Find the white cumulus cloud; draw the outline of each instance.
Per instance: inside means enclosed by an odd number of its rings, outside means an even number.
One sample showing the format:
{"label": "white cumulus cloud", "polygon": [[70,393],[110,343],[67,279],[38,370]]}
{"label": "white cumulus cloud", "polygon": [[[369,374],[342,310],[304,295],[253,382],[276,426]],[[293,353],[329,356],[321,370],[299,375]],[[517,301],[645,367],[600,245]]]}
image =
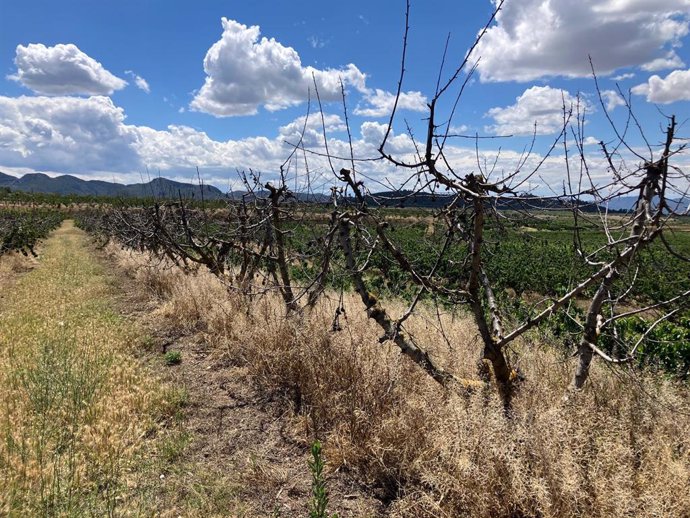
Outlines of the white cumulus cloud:
{"label": "white cumulus cloud", "polygon": [[[485,129],[490,132],[496,134],[529,135],[534,133],[536,124],[536,131],[540,136],[560,132],[563,126],[563,107],[568,110],[578,102],[578,98],[566,91],[546,86],[534,86],[524,91],[517,99],[515,104],[505,107],[493,107],[485,115],[494,119],[494,124]],[[580,98],[579,103],[589,111],[591,106]]]}
{"label": "white cumulus cloud", "polygon": [[643,83],[632,88],[634,94],[646,96],[647,101],[654,103],[667,104],[677,101],[690,101],[690,69],[686,70],[675,70],[663,78],[657,75],[653,75],[648,79],[647,83]]}
{"label": "white cumulus cloud", "polygon": [[260,26],[247,26],[233,20],[222,18],[223,33],[221,39],[212,45],[204,60],[204,69],[207,76],[204,84],[191,102],[191,108],[218,116],[254,115],[261,105],[270,111],[280,110],[304,102],[315,79],[322,100],[335,100],[340,98],[340,81],[361,91],[365,89],[366,76],[353,63],[338,69],[319,69],[309,66],[303,66],[299,54],[292,48],[286,47],[273,38],[260,37]]}
{"label": "white cumulus cloud", "polygon": [[324,126],[327,139],[332,136],[347,129],[344,121],[340,115],[332,114],[324,114],[323,123],[320,115],[313,114],[307,119],[305,115],[299,117],[290,123],[279,128],[279,136],[286,142],[293,145],[297,145],[301,138],[302,145],[309,148],[321,146],[324,139]]}
{"label": "white cumulus cloud", "polygon": [[[262,181],[276,180],[277,172],[293,148],[284,141],[296,140],[306,124],[303,116],[281,127],[273,137],[257,136],[234,140],[215,140],[203,131],[182,125],[171,125],[164,129],[126,124],[125,112],[106,97],[0,97],[0,171],[18,174],[41,170],[53,174],[73,173],[87,179],[102,179],[133,183],[146,178],[146,167],[155,174],[183,181],[194,181],[198,166],[205,182],[224,188],[237,184],[236,170],[262,171]],[[403,184],[414,171],[395,167],[384,160],[356,164],[368,188],[375,191]],[[361,158],[378,156],[377,150],[388,124],[366,121],[352,131],[354,156]],[[324,113],[330,153],[344,159],[333,159],[333,168],[350,167],[350,145],[344,135],[344,120],[340,115]],[[477,155],[474,146],[448,145],[444,149],[445,158],[456,173],[461,175],[477,170]],[[323,156],[308,154],[311,188],[325,192],[335,183],[328,161]],[[407,134],[389,134],[386,151],[405,161],[415,161],[415,147]],[[540,182],[550,182],[559,188],[564,178],[562,157],[555,155],[546,159],[540,170]],[[324,150],[320,115],[308,117],[304,145],[309,149],[323,154]],[[509,174],[522,160],[522,152],[503,149],[496,164],[496,175]],[[291,187],[304,188],[307,182],[303,154],[297,153],[289,166]],[[522,167],[526,174],[544,158],[534,153]],[[497,150],[480,151],[479,162],[493,163]]]}
{"label": "white cumulus cloud", "polygon": [[130,70],[124,72],[134,79],[136,86],[147,94],[150,93],[150,86],[146,80],[142,77]]}
{"label": "white cumulus cloud", "polygon": [[103,65],[83,52],[75,44],[60,44],[50,47],[40,44],[30,44],[26,46],[18,45],[16,49],[15,63],[18,71],[7,78],[18,82],[37,93],[48,95],[110,95],[115,91],[125,87],[127,82],[106,70]]}
{"label": "white cumulus cloud", "polygon": [[642,69],[648,72],[653,72],[663,70],[673,69],[685,66],[685,64],[675,51],[671,50],[665,56],[657,58],[641,66]]}
{"label": "white cumulus cloud", "polygon": [[625,101],[617,91],[613,90],[605,90],[601,92],[602,101],[603,99],[607,111],[612,111],[616,108],[620,106],[625,106]]}
{"label": "white cumulus cloud", "polygon": [[618,75],[611,78],[612,80],[617,81],[623,81],[629,79],[631,79],[635,77],[635,73],[625,73]]}
{"label": "white cumulus cloud", "polygon": [[77,172],[88,173],[96,171],[131,171],[142,164],[134,147],[139,137],[132,127],[124,124],[124,110],[114,105],[110,97],[34,97],[22,96],[17,98],[0,97],[0,165],[12,167],[28,167],[37,170],[59,171],[64,173]]}
{"label": "white cumulus cloud", "polygon": [[[395,101],[396,96],[392,93],[381,89],[375,89],[364,92],[364,101],[367,103],[363,106],[357,106],[354,111],[355,114],[365,117],[388,117],[392,111]],[[420,92],[414,90],[409,92],[401,92],[398,101],[397,109],[423,112],[427,110],[427,98]]]}
{"label": "white cumulus cloud", "polygon": [[675,67],[679,59],[673,49],[689,31],[690,19],[690,0],[522,0],[506,2],[475,52],[475,57],[481,56],[479,71],[482,81],[528,81],[547,76],[581,77],[591,74],[588,55],[592,57],[597,73],[604,75],[624,67],[641,66],[651,69]]}

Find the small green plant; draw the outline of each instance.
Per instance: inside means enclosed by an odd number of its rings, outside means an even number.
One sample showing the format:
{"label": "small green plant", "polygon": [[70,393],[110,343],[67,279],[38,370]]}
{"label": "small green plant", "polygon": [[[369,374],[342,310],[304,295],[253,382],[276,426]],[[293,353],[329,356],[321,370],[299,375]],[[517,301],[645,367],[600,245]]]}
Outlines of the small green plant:
{"label": "small green plant", "polygon": [[181,361],[181,353],[178,351],[168,351],[165,355],[165,363],[170,366],[179,364]]}
{"label": "small green plant", "polygon": [[186,446],[191,442],[191,437],[189,433],[184,431],[174,431],[160,443],[159,450],[161,457],[167,463],[171,464],[178,460],[182,455]]}
{"label": "small green plant", "polygon": [[[327,512],[328,498],[328,494],[324,477],[323,472],[325,465],[322,455],[322,444],[317,440],[312,444],[311,448],[312,460],[307,462],[312,475],[312,499],[309,506],[309,518],[329,518]],[[330,518],[338,518],[337,514],[333,514]]]}
{"label": "small green plant", "polygon": [[189,404],[189,394],[184,387],[169,386],[164,389],[162,398],[160,404],[159,410],[161,418],[170,418],[175,422],[180,423],[184,418],[184,408]]}

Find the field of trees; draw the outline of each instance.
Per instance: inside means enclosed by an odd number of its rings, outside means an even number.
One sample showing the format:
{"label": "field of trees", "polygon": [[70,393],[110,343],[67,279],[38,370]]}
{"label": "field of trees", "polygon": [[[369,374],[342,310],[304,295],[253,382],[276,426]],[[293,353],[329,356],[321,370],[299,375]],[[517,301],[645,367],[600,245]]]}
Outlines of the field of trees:
{"label": "field of trees", "polygon": [[[512,206],[494,211],[482,230],[481,271],[481,313],[476,314],[471,292],[473,244],[462,231],[452,236],[447,221],[477,222],[466,203],[451,217],[443,209],[368,207],[369,199],[336,195],[330,203],[296,203],[287,189],[280,192],[269,184],[233,201],[167,200],[83,200],[41,196],[41,205],[13,203],[2,211],[4,256],[43,256],[41,242],[65,220],[77,224],[82,250],[119,276],[136,280],[141,297],[152,302],[164,337],[135,339],[133,370],[150,370],[159,387],[132,409],[150,429],[145,440],[119,435],[132,451],[146,451],[172,488],[153,487],[140,472],[130,488],[128,470],[147,472],[152,466],[132,459],[107,473],[118,485],[104,487],[100,472],[79,476],[65,467],[94,455],[75,430],[92,426],[98,412],[69,414],[70,437],[53,428],[26,428],[19,433],[43,436],[41,449],[17,450],[16,437],[2,447],[6,511],[77,515],[89,509],[142,513],[175,509],[185,515],[258,516],[290,504],[252,496],[255,485],[278,492],[285,486],[283,467],[261,466],[262,479],[252,472],[266,451],[235,479],[224,465],[192,459],[199,448],[212,448],[203,433],[185,428],[196,412],[184,400],[201,397],[194,383],[211,383],[231,365],[243,365],[242,377],[279,408],[304,456],[290,467],[302,478],[309,477],[309,446],[318,439],[324,445],[317,458],[325,471],[305,486],[332,492],[330,508],[345,516],[582,516],[684,516],[689,506],[684,489],[690,480],[689,423],[690,326],[687,303],[690,281],[690,221],[682,214],[665,219],[666,238],[640,248],[609,289],[606,313],[600,312],[594,361],[586,383],[576,388],[577,358],[590,307],[601,287],[600,268],[584,258],[595,253],[609,264],[620,259],[630,245],[626,240],[607,241],[598,210]],[[47,372],[4,372],[16,392],[47,383],[31,390],[55,390],[62,383],[83,383],[75,373],[61,375],[46,356]],[[514,331],[529,327],[500,351],[509,370],[506,381],[501,379],[500,363],[482,340],[482,324],[489,328],[494,345]],[[204,357],[212,358],[212,373],[185,366],[199,351],[184,349],[185,335],[203,343]],[[70,389],[61,398],[25,408],[33,422],[58,412]],[[634,211],[607,214],[607,222],[625,236],[639,215]],[[177,468],[190,471],[201,494],[190,497]],[[198,381],[189,385],[168,371],[183,368]],[[297,492],[293,499],[305,510],[316,497]],[[47,472],[35,478],[26,471],[38,461]],[[8,406],[3,419],[18,419]],[[200,480],[206,468],[214,475]]]}
{"label": "field of trees", "polygon": [[14,251],[22,253],[36,255],[34,248],[39,240],[46,238],[50,232],[59,226],[64,217],[59,211],[48,209],[32,209],[21,208],[13,210],[4,209],[0,211],[0,255]]}
{"label": "field of trees", "polygon": [[[347,251],[334,246],[336,236],[328,206],[282,207],[276,220],[271,219],[270,199],[256,198],[251,202],[235,203],[226,209],[208,208],[188,202],[152,203],[148,206],[83,210],[76,214],[78,224],[103,242],[112,239],[136,251],[152,253],[188,270],[202,264],[226,283],[229,289],[252,297],[273,289],[281,294],[288,312],[314,305],[322,292],[355,291],[359,276],[348,270]],[[573,241],[575,231],[583,249],[595,251],[606,248],[606,237],[593,223],[576,229],[569,212],[543,209],[520,213],[511,210],[500,214],[507,220],[487,227],[482,260],[487,277],[494,283],[496,305],[510,322],[529,321],[547,305],[566,296],[579,284],[597,274],[597,268],[577,255]],[[661,241],[640,252],[633,270],[618,282],[627,297],[622,303],[627,312],[600,336],[602,348],[607,354],[622,350],[644,336],[631,360],[687,379],[690,368],[690,346],[687,341],[687,310],[681,305],[672,315],[660,310],[668,300],[682,301],[690,290],[690,265],[682,257],[690,255],[690,221],[687,216],[674,218],[668,243],[679,256],[669,254]],[[421,209],[385,209],[375,217],[394,228],[388,248],[377,242],[375,226],[364,226],[353,249],[353,261],[365,267],[361,279],[373,296],[413,303],[439,303],[444,311],[453,310],[455,304],[467,303],[449,298],[468,281],[468,273],[457,268],[469,254],[466,243],[448,244],[448,232],[433,211]],[[577,340],[587,301],[596,293],[597,285],[593,283],[574,296],[568,310],[546,319],[541,327],[563,343],[564,353]],[[415,278],[416,272],[431,272],[436,279],[435,292]],[[665,317],[652,328],[644,325],[655,315]],[[628,216],[622,213],[609,216],[623,225]],[[619,251],[613,250],[606,257],[610,261]],[[585,221],[596,215],[584,214]]]}

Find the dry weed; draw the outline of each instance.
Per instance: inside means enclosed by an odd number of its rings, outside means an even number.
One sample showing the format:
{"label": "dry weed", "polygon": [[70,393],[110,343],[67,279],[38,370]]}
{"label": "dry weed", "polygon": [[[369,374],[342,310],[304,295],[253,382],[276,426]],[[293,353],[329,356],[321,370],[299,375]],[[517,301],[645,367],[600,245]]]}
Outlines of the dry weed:
{"label": "dry weed", "polygon": [[[271,393],[281,394],[304,424],[304,443],[316,437],[323,439],[330,469],[353,470],[388,505],[388,516],[397,517],[644,517],[690,517],[690,400],[688,388],[654,376],[595,365],[586,389],[565,401],[563,396],[572,366],[535,334],[515,345],[525,379],[514,399],[512,416],[507,419],[494,390],[481,390],[463,397],[446,393],[388,343],[379,344],[380,331],[369,321],[356,297],[345,294],[346,317],[341,320],[342,332],[330,331],[336,303],[325,298],[317,308],[287,319],[279,297],[269,295],[250,302],[228,290],[210,274],[184,275],[175,267],[156,268],[146,257],[118,254],[122,261],[137,261],[137,276],[164,301],[160,310],[172,326],[201,330],[216,350],[247,366],[258,384]],[[430,349],[434,357],[461,377],[473,377],[480,350],[470,321],[460,313],[441,316],[442,334],[434,311],[424,310],[408,321],[410,334]],[[406,308],[401,302],[391,312],[401,314]]]}

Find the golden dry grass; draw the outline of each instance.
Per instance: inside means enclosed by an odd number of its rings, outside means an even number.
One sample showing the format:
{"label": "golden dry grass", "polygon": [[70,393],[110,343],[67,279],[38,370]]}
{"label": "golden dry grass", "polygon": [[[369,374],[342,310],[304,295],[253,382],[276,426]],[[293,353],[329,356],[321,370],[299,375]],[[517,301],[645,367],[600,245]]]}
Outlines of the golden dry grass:
{"label": "golden dry grass", "polygon": [[12,251],[7,253],[0,255],[0,289],[3,293],[7,291],[10,286],[19,274],[29,271],[35,267],[39,262],[32,256],[25,256],[18,252]]}
{"label": "golden dry grass", "polygon": [[67,221],[44,245],[42,257],[36,268],[19,279],[0,304],[0,516],[109,516],[125,514],[142,515],[153,505],[138,493],[137,485],[141,474],[139,462],[144,436],[154,429],[153,411],[162,404],[160,388],[144,373],[131,352],[139,337],[136,331],[114,312],[112,280],[93,256],[84,233]]}
{"label": "golden dry grass", "polygon": [[[655,517],[686,518],[690,516],[690,392],[687,387],[658,377],[594,365],[586,390],[563,400],[573,366],[539,335],[531,335],[515,346],[525,380],[514,399],[512,417],[507,418],[493,389],[462,397],[446,393],[388,343],[379,344],[380,331],[367,318],[355,296],[345,294],[346,318],[341,318],[342,332],[330,331],[336,303],[325,299],[314,311],[286,319],[279,297],[271,295],[251,301],[233,294],[207,271],[185,276],[175,268],[138,255],[114,251],[122,266],[137,272],[139,278],[160,300],[159,313],[181,332],[198,331],[218,355],[226,355],[248,368],[256,382],[268,392],[281,394],[293,410],[295,423],[301,423],[304,440],[323,439],[329,468],[353,471],[387,506],[386,517]],[[468,319],[460,314],[444,314],[441,320],[449,345],[440,333],[434,312],[427,310],[409,320],[409,330],[439,361],[462,377],[473,377],[480,348]],[[392,303],[393,314],[404,312],[404,304]]]}

